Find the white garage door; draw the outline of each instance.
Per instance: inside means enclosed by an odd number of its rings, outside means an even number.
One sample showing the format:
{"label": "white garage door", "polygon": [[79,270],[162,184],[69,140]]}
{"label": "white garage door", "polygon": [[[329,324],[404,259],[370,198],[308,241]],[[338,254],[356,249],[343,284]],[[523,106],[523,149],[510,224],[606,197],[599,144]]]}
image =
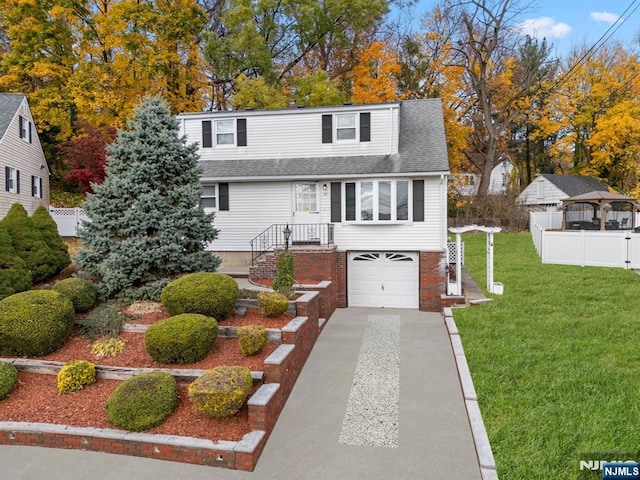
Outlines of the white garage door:
{"label": "white garage door", "polygon": [[402,308],[419,308],[419,258],[417,253],[409,252],[349,252],[348,257],[348,300],[349,306],[356,306]]}

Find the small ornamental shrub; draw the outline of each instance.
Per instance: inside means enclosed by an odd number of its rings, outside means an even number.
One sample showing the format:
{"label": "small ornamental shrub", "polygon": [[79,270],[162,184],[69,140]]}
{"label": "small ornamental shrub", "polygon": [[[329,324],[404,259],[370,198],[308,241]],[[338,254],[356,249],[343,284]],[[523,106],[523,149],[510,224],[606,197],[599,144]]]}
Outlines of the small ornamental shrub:
{"label": "small ornamental shrub", "polygon": [[234,311],[239,292],[237,282],[231,277],[225,274],[208,272],[201,272],[186,275],[168,284],[162,291],[161,302],[167,309],[171,315],[177,315],[183,313],[197,313],[212,317],[219,321],[225,319]]}
{"label": "small ornamental shrub", "polygon": [[177,405],[178,391],[175,379],[169,373],[161,372],[150,372],[134,376],[126,380],[112,392],[107,401],[105,408],[108,421],[117,427],[133,431],[142,431],[160,425],[173,411]]}
{"label": "small ornamental shrub", "polygon": [[282,294],[288,298],[293,298],[294,271],[295,257],[291,252],[280,252],[277,257],[276,262],[276,272],[272,287],[277,292]]}
{"label": "small ornamental shrub", "polygon": [[280,293],[274,292],[260,292],[257,297],[258,299],[258,303],[262,315],[269,318],[275,317],[286,312],[288,307],[288,301],[287,297]]}
{"label": "small ornamental shrub", "polygon": [[0,353],[6,355],[29,356],[38,356],[48,354],[60,348],[70,332],[73,325],[75,315],[72,303],[68,298],[52,290],[34,290],[15,294],[0,301]]}
{"label": "small ornamental shrub", "polygon": [[149,326],[145,333],[145,347],[150,356],[159,363],[192,363],[202,360],[210,352],[217,337],[218,323],[214,318],[199,314],[181,314],[160,321]]}
{"label": "small ornamental shrub", "polygon": [[52,218],[47,208],[41,205],[35,210],[31,216],[32,223],[39,232],[43,240],[49,247],[52,251],[55,259],[55,264],[56,272],[60,272],[69,265],[71,261],[67,246],[58,231],[57,223]]}
{"label": "small ornamental shrub", "polygon": [[4,362],[0,362],[0,400],[4,399],[12,391],[16,384],[18,376],[16,367],[12,364]]}
{"label": "small ornamental shrub", "polygon": [[93,363],[83,360],[72,360],[65,363],[57,374],[57,383],[59,394],[65,394],[81,390],[86,386],[96,382],[96,371]]}
{"label": "small ornamental shrub", "polygon": [[190,384],[188,391],[189,397],[197,410],[209,416],[217,418],[225,418],[233,416],[242,406],[252,387],[252,379],[250,370],[246,367],[236,366],[220,366],[205,372]]}
{"label": "small ornamental shrub", "polygon": [[123,339],[112,337],[100,339],[93,342],[91,348],[91,352],[98,360],[107,356],[114,357],[116,356],[124,350],[126,343]]}
{"label": "small ornamental shrub", "polygon": [[19,256],[13,247],[11,238],[5,227],[0,222],[0,300],[15,293],[21,292],[29,289],[31,285],[31,275],[24,260]]}
{"label": "small ornamental shrub", "polygon": [[13,247],[17,253],[26,263],[28,268],[31,273],[32,281],[37,283],[47,279],[56,274],[58,270],[58,261],[56,255],[46,243],[38,230],[22,205],[18,203],[14,203],[1,223],[7,230],[12,240]]}
{"label": "small ornamental shrub", "polygon": [[96,307],[82,322],[81,332],[92,340],[102,337],[115,337],[119,335],[122,326],[126,320],[126,316],[124,312],[124,308],[122,304],[114,300],[109,300]]}
{"label": "small ornamental shrub", "polygon": [[56,283],[52,288],[52,290],[59,292],[71,300],[75,310],[78,313],[82,313],[87,311],[95,305],[97,298],[97,290],[93,283],[80,278],[69,278]]}
{"label": "small ornamental shrub", "polygon": [[266,328],[260,325],[246,325],[238,328],[238,338],[243,355],[248,356],[256,354],[263,349],[267,342],[267,332]]}

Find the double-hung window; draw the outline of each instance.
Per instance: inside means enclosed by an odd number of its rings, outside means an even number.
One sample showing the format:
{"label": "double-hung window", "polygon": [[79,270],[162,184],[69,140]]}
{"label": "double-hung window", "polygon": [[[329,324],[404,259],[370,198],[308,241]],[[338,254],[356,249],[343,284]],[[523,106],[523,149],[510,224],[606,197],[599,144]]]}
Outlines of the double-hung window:
{"label": "double-hung window", "polygon": [[25,142],[32,143],[32,124],[30,120],[20,114],[19,119],[19,134],[20,138],[24,140]]}
{"label": "double-hung window", "polygon": [[215,137],[217,146],[231,146],[235,145],[235,135],[234,120],[221,120],[215,122]]}
{"label": "double-hung window", "polygon": [[38,176],[33,176],[32,174],[31,179],[31,187],[32,197],[41,198],[42,198],[42,178]]}
{"label": "double-hung window", "polygon": [[19,180],[20,182],[20,173],[17,169],[12,167],[6,166],[5,169],[5,191],[13,193],[20,193]]}
{"label": "double-hung window", "polygon": [[357,113],[350,113],[348,114],[340,114],[336,115],[336,137],[337,141],[342,141],[351,140],[355,141],[357,137],[356,122]]}
{"label": "double-hung window", "polygon": [[200,202],[200,208],[206,208],[217,209],[217,185],[208,185],[203,187]]}
{"label": "double-hung window", "polygon": [[225,148],[236,146],[237,147],[247,147],[247,118],[237,118],[239,119],[209,120],[202,120],[202,148],[220,147]]}
{"label": "double-hung window", "polygon": [[405,180],[366,180],[358,182],[345,182],[345,220],[359,222],[398,222],[409,221],[411,204],[409,200],[412,192],[410,181]]}
{"label": "double-hung window", "polygon": [[322,143],[326,144],[330,143],[349,142],[371,142],[371,112],[348,112],[350,113],[326,114],[322,115]]}

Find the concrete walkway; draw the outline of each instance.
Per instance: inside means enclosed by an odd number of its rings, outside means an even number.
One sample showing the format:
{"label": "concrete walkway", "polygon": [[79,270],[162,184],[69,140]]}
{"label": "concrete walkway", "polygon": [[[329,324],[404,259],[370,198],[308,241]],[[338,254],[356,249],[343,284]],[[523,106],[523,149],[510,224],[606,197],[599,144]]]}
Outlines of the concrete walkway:
{"label": "concrete walkway", "polygon": [[[308,360],[272,434],[254,472],[242,472],[109,454],[28,447],[0,447],[1,478],[27,480],[135,479],[140,480],[225,480],[229,479],[274,480],[348,480],[439,479],[476,480],[481,476],[451,346],[441,315],[409,310],[349,308],[337,310],[327,324]],[[382,335],[380,327],[387,322],[391,333]],[[366,375],[374,368],[376,375]]]}

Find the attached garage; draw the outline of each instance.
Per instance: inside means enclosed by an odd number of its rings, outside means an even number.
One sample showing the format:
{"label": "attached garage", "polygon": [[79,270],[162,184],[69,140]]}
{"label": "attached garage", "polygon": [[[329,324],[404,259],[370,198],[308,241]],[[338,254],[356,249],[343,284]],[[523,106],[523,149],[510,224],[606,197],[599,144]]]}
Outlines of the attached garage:
{"label": "attached garage", "polygon": [[417,252],[349,252],[348,257],[348,306],[401,308],[419,308],[419,256]]}

